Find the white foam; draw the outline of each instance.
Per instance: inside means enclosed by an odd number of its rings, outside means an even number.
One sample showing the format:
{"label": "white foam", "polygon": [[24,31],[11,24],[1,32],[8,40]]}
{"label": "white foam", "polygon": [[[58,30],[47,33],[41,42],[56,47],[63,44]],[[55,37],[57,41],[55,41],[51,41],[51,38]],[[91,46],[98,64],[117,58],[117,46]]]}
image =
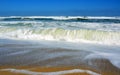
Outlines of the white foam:
{"label": "white foam", "polygon": [[[118,33],[116,32],[106,32],[87,30],[72,30],[56,29],[41,29],[41,31],[36,29],[37,30],[27,29],[20,29],[14,30],[14,29],[10,31],[12,32],[7,32],[9,31],[1,33],[0,36],[2,38],[16,39],[25,40],[43,40],[58,41],[63,41],[74,42],[78,42],[93,43],[101,44],[114,45],[120,45],[120,35],[118,31]],[[34,32],[39,32],[37,33]],[[2,31],[4,31],[3,29]],[[87,35],[89,36],[86,36]]]}
{"label": "white foam", "polygon": [[29,52],[30,52],[30,50],[26,50],[24,51],[20,51],[7,54],[6,56],[17,55],[21,54],[25,54]]}
{"label": "white foam", "polygon": [[[100,59],[98,58],[102,59],[101,58],[105,59],[109,59],[112,64],[118,68],[120,68],[120,57],[119,59],[120,56],[118,52],[118,54],[113,52],[114,53],[109,53],[98,51],[97,53],[96,50],[94,54],[91,54],[85,57],[85,61],[87,59],[94,59],[95,58]],[[94,63],[89,62],[89,65],[94,65]],[[96,56],[97,56],[97,57],[96,58]]]}
{"label": "white foam", "polygon": [[15,73],[20,73],[32,75],[59,75],[71,73],[86,73],[92,75],[102,75],[95,72],[88,70],[77,69],[69,70],[62,71],[50,72],[34,72],[29,70],[25,70],[13,69],[9,68],[11,69],[3,69],[0,71],[9,71]]}
{"label": "white foam", "polygon": [[100,16],[96,17],[98,16],[93,17],[95,16],[90,16],[87,18],[92,19],[120,19],[120,17],[112,17]]}

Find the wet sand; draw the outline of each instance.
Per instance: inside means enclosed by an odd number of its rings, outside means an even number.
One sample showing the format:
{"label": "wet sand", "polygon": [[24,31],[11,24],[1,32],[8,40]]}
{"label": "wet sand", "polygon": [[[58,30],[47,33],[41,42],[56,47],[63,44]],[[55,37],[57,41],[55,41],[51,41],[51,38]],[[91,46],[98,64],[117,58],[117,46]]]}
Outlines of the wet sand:
{"label": "wet sand", "polygon": [[[90,65],[82,66],[84,65],[78,66],[80,65],[76,66],[60,66],[48,67],[34,66],[36,65],[30,66],[0,66],[0,75],[29,75],[29,73],[25,73],[20,71],[21,70],[30,71],[31,75],[33,75],[32,72],[36,73],[34,74],[37,75],[53,75],[49,73],[56,72],[66,71],[79,70],[83,70],[84,72],[79,71],[75,72],[77,71],[73,72],[67,72],[64,74],[65,73],[61,74],[55,74],[58,75],[120,75],[120,69],[112,65],[108,60],[102,59],[96,59],[91,61],[95,64],[91,66]],[[90,73],[86,71],[89,71],[95,73],[97,74],[88,74]],[[48,74],[43,74],[46,73]]]}
{"label": "wet sand", "polygon": [[[8,66],[10,67],[6,66],[2,66],[1,68],[0,66],[0,74],[3,75],[28,75],[26,73],[22,73],[18,72],[8,71],[6,70],[6,71],[2,69],[9,69],[23,70],[28,70],[33,72],[37,72],[41,73],[40,75],[41,75],[43,74],[40,72],[46,73],[57,72],[64,71],[68,71],[71,70],[69,71],[74,70],[80,70],[78,69],[83,70],[85,71],[86,69],[86,71],[89,70],[94,73],[96,73],[96,75],[98,74],[99,75],[95,70],[90,70],[89,68],[74,66],[60,67],[46,67],[32,66]],[[68,73],[70,72],[66,73],[61,75],[92,75],[88,73],[86,72],[81,72],[83,73],[79,72]],[[58,75],[57,73],[56,75]],[[105,73],[104,75],[106,75]]]}
{"label": "wet sand", "polygon": [[[101,73],[94,70],[89,69],[84,67],[85,68],[75,67],[39,67],[35,66],[37,67],[33,66],[35,67],[31,66],[32,67],[28,66],[23,66],[25,67],[21,66],[17,67],[11,66],[13,67],[0,67],[1,68],[0,71],[0,75],[29,75],[29,72],[28,74],[19,72],[15,72],[9,71],[6,70],[6,71],[2,69],[8,69],[12,68],[10,69],[24,70],[28,70],[34,72],[40,72],[38,73],[44,72],[42,73],[47,72],[45,73],[49,72],[47,73],[54,72],[65,71],[77,69],[84,70],[88,70],[92,72],[97,73],[99,75],[119,75],[119,73],[116,73],[112,71],[110,72],[111,71],[107,72],[101,72]],[[83,73],[79,72],[74,72],[76,73],[72,72],[74,73],[67,73],[63,75],[91,75],[91,74],[84,72]],[[41,73],[40,75],[42,75]]]}

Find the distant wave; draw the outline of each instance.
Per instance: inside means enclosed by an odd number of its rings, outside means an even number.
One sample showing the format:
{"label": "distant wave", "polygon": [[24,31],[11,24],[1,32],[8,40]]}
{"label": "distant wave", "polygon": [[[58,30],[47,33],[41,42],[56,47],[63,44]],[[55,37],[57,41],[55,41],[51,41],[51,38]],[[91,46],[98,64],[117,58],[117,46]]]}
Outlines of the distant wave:
{"label": "distant wave", "polygon": [[88,22],[107,22],[116,23],[120,23],[120,17],[90,17],[88,16],[89,17],[85,16],[81,17],[83,16],[75,16],[77,17],[73,16],[29,16],[25,17],[21,16],[12,16],[10,17],[0,17],[0,21],[34,21],[47,20],[60,21],[75,21]]}

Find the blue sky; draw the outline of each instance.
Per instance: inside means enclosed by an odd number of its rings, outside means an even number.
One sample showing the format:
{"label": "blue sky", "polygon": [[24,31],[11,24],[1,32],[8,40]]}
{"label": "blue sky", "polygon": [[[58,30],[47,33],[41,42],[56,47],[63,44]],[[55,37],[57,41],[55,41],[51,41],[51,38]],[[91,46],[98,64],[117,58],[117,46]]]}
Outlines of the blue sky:
{"label": "blue sky", "polygon": [[42,15],[49,16],[54,16],[52,15],[60,16],[65,15],[70,16],[68,15],[75,16],[80,16],[78,15],[87,16],[120,16],[120,0],[0,0],[0,16],[44,16]]}

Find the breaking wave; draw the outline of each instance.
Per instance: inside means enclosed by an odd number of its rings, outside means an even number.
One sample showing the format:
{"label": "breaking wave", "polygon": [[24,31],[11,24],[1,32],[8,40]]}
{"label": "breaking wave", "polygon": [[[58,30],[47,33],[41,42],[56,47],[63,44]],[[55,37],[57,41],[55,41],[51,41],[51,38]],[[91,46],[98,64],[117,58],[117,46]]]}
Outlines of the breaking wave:
{"label": "breaking wave", "polygon": [[66,30],[61,28],[45,29],[26,29],[22,28],[24,29],[8,28],[1,28],[0,31],[1,29],[0,33],[0,37],[11,38],[9,39],[13,38],[11,39],[17,39],[32,40],[44,40],[57,41],[61,41],[76,42],[80,42],[95,43],[103,44],[114,45],[120,45],[120,32],[109,32],[105,31],[93,30],[87,30],[83,29],[77,30]]}
{"label": "breaking wave", "polygon": [[[33,40],[42,40],[59,41],[75,42],[79,42],[96,43],[103,44],[116,45],[120,45],[120,17],[93,17],[87,16],[89,17],[75,16],[12,16],[10,17],[0,17],[0,37],[3,38],[16,39]],[[65,21],[60,21],[60,20],[64,20]],[[108,22],[109,23],[104,23],[104,22]],[[92,23],[95,22],[97,23]],[[101,22],[103,23],[98,23]]]}

